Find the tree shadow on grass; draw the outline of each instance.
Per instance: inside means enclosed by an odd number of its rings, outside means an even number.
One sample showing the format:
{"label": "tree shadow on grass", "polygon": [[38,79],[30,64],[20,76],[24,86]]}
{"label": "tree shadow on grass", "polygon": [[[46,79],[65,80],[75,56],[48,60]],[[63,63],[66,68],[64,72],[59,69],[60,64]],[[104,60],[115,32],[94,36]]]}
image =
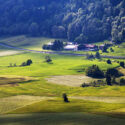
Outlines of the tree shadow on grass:
{"label": "tree shadow on grass", "polygon": [[42,113],[38,114],[29,114],[15,115],[17,114],[11,115],[6,115],[0,116],[0,124],[3,125],[101,125],[124,125],[125,121],[124,119],[119,119],[106,116],[101,115],[97,115],[85,113]]}

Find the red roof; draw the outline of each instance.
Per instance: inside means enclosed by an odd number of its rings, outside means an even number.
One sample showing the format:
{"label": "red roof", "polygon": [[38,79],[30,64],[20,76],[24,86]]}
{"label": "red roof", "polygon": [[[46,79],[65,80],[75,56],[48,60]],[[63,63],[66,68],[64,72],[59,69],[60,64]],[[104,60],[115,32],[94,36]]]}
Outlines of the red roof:
{"label": "red roof", "polygon": [[97,46],[96,45],[90,44],[85,44],[85,47],[89,48],[93,48]]}

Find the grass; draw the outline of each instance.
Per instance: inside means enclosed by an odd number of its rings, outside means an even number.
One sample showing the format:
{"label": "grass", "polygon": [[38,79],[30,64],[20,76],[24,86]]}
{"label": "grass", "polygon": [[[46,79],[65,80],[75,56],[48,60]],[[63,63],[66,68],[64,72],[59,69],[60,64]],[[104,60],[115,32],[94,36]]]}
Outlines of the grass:
{"label": "grass", "polygon": [[[0,42],[5,43],[12,46],[23,48],[35,50],[41,51],[42,49],[43,44],[45,44],[55,40],[55,38],[38,37],[31,37],[22,35],[22,36],[9,37],[1,38],[0,37]],[[109,53],[102,53],[102,51],[100,51],[101,55],[117,56],[125,56],[125,43],[123,43],[117,46],[114,46],[112,47],[114,51],[115,52],[111,52],[109,47],[108,52]],[[73,51],[65,51],[63,52],[70,53],[86,54],[88,53],[89,54],[93,53],[91,54],[93,54],[97,53],[93,51],[75,51],[77,52]],[[106,40],[102,42],[95,43],[96,45],[100,45],[105,43],[109,43],[110,42]],[[3,47],[5,48],[1,47],[3,48],[0,47],[0,51],[8,50],[6,49],[8,48]],[[60,40],[66,41],[66,39],[62,39]]]}
{"label": "grass", "polygon": [[7,50],[4,49],[3,51],[0,51],[0,56],[7,56],[17,54],[21,53],[21,51],[17,51]]}
{"label": "grass", "polygon": [[[96,81],[100,79],[96,79],[83,75],[84,74],[81,75],[71,75],[57,76],[52,76],[51,78],[47,78],[46,80],[51,83],[56,84],[70,86],[76,87],[80,87],[83,83],[83,80],[85,84],[86,82],[88,84],[92,82],[92,81]],[[102,78],[101,80],[103,80]]]}
{"label": "grass", "polygon": [[[49,64],[44,62],[44,57],[45,59],[46,54],[34,53],[30,53],[24,52],[26,53],[20,53],[16,55],[13,55],[0,57],[0,77],[4,78],[5,82],[9,82],[17,79],[18,86],[0,86],[0,107],[5,107],[0,109],[2,113],[8,112],[11,113],[31,113],[24,115],[8,115],[0,116],[0,122],[4,125],[32,125],[36,124],[38,125],[42,123],[47,125],[48,124],[50,125],[50,122],[52,122],[52,125],[58,124],[67,125],[83,125],[83,123],[89,125],[94,125],[106,122],[107,124],[114,124],[118,123],[122,125],[125,121],[123,120],[113,118],[105,116],[100,116],[92,114],[82,113],[76,113],[79,112],[86,112],[100,114],[104,114],[118,117],[117,113],[120,113],[125,107],[124,103],[117,104],[113,102],[114,103],[107,103],[103,101],[98,102],[98,100],[91,100],[91,101],[83,99],[77,97],[86,97],[90,96],[94,98],[96,97],[105,98],[110,97],[110,98],[114,97],[125,98],[125,86],[104,86],[95,88],[91,87],[86,88],[69,86],[53,84],[45,79],[47,79],[53,76],[58,76],[58,77],[70,75],[71,76],[75,75],[79,75],[84,77],[86,68],[94,64],[98,65],[101,69],[105,71],[109,68],[117,67],[120,65],[114,61],[111,65],[106,63],[107,59],[97,60],[86,60],[85,57],[68,56],[60,55],[50,55],[53,61],[53,64]],[[45,38],[32,38],[24,36],[20,36],[16,37],[11,37],[0,40],[2,42],[12,45],[20,47],[32,49],[37,50],[41,50],[41,45],[53,39]],[[68,104],[64,104],[61,98],[63,93],[67,93],[70,97],[76,97],[79,99],[70,99],[71,102]],[[19,65],[28,59],[32,59],[33,63],[31,66],[21,67]],[[24,81],[20,81],[20,78],[32,78],[33,80]],[[17,67],[8,67],[10,63],[15,64],[16,62]],[[46,97],[47,99],[43,100],[37,99],[34,102],[34,98],[37,98]],[[124,119],[124,111],[122,116]],[[32,120],[36,117],[36,121]],[[47,98],[52,97],[52,100]],[[125,70],[119,69],[123,72]],[[32,99],[27,99],[30,97]],[[27,106],[25,105],[30,104]]]}
{"label": "grass", "polygon": [[25,114],[26,113],[60,113],[65,112],[63,113],[68,112],[84,112],[95,113],[99,113],[101,112],[102,114],[108,112],[108,113],[111,112],[112,114],[112,110],[116,110],[119,109],[124,108],[125,104],[120,104],[108,103],[100,102],[96,102],[81,100],[70,99],[70,103],[65,103],[60,99],[49,99],[51,100],[47,100],[36,103],[26,106],[22,108],[20,108],[11,112],[8,113],[12,113],[17,114],[23,113]]}
{"label": "grass", "polygon": [[[125,95],[117,91],[111,89],[115,87],[101,87],[99,91],[98,88],[82,88],[78,87],[78,88],[61,85],[52,84],[46,81],[45,79],[51,76],[66,75],[74,75],[79,74],[84,76],[85,70],[88,66],[95,64],[99,65],[101,69],[105,70],[110,67],[115,67],[119,65],[116,63],[112,63],[114,64],[110,65],[103,61],[101,62],[97,60],[92,61],[88,60],[85,60],[84,57],[76,57],[66,56],[50,55],[53,60],[53,64],[49,64],[44,62],[44,58],[46,56],[42,54],[28,53],[24,53],[26,54],[22,54],[5,57],[1,57],[0,60],[0,74],[2,75],[27,76],[39,79],[36,81],[31,81],[25,84],[19,84],[19,86],[16,86],[12,88],[8,87],[9,88],[1,87],[0,88],[0,97],[25,94],[35,95],[42,96],[40,95],[49,96],[61,96],[62,93],[65,92],[72,95],[86,95],[105,96],[109,96],[109,93],[111,93],[110,97],[111,96],[125,96]],[[33,64],[31,66],[23,67],[9,67],[8,69],[8,65],[11,63],[15,63],[18,65],[30,58],[33,60]],[[118,87],[120,92],[121,91],[122,89],[122,93],[124,91],[124,87]],[[82,72],[78,72],[80,68],[82,68]]]}
{"label": "grass", "polygon": [[28,114],[16,115],[18,114],[10,115],[6,115],[0,116],[0,123],[2,123],[4,125],[42,125],[40,124],[45,125],[97,125],[101,124],[112,125],[124,125],[125,121],[124,119],[118,119],[101,115],[97,115],[85,113],[43,113],[39,114],[39,113],[37,114]]}
{"label": "grass", "polygon": [[[1,42],[6,44],[9,45],[22,48],[30,49],[35,50],[40,50],[38,51],[42,50],[43,43],[44,44],[54,41],[56,39],[52,38],[38,37],[31,37],[22,35],[22,36],[9,37],[5,38],[1,38],[0,41]],[[60,39],[64,41],[66,40],[64,39]]]}
{"label": "grass", "polygon": [[15,85],[17,83],[29,82],[30,81],[37,80],[35,78],[27,77],[11,76],[0,76],[0,85]]}
{"label": "grass", "polygon": [[6,113],[13,110],[23,107],[27,105],[30,105],[39,101],[47,99],[47,96],[46,98],[44,97],[36,96],[38,97],[34,96],[22,95],[20,96],[15,96],[4,98],[3,97],[0,101],[0,114]]}

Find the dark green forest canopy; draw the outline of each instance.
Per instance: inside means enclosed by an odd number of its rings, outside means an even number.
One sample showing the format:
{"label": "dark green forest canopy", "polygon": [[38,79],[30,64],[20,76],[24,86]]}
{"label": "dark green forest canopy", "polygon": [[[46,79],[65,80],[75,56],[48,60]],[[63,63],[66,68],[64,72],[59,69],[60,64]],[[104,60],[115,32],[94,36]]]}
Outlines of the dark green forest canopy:
{"label": "dark green forest canopy", "polygon": [[107,39],[111,39],[116,42],[125,42],[125,0],[0,0],[0,34],[1,36],[6,35],[13,35],[28,34],[34,36],[43,36],[61,38],[68,38],[69,40],[81,43],[96,42],[101,41]]}

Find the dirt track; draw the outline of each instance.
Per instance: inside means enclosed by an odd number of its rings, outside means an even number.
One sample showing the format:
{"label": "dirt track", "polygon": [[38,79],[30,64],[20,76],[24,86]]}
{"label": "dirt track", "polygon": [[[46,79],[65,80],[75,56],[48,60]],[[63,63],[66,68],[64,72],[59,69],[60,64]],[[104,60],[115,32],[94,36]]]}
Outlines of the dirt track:
{"label": "dirt track", "polygon": [[17,54],[22,52],[18,51],[8,50],[9,51],[4,51],[0,52],[0,56],[7,56]]}
{"label": "dirt track", "polygon": [[[88,56],[86,54],[82,54],[72,53],[67,53],[56,51],[55,52],[49,51],[40,51],[25,49],[21,48],[12,46],[2,43],[0,43],[0,47],[1,46],[13,49],[18,50],[30,52],[39,53],[53,54],[64,55],[77,56]],[[119,59],[125,59],[125,56],[110,56],[104,55],[100,57],[105,58]]]}

